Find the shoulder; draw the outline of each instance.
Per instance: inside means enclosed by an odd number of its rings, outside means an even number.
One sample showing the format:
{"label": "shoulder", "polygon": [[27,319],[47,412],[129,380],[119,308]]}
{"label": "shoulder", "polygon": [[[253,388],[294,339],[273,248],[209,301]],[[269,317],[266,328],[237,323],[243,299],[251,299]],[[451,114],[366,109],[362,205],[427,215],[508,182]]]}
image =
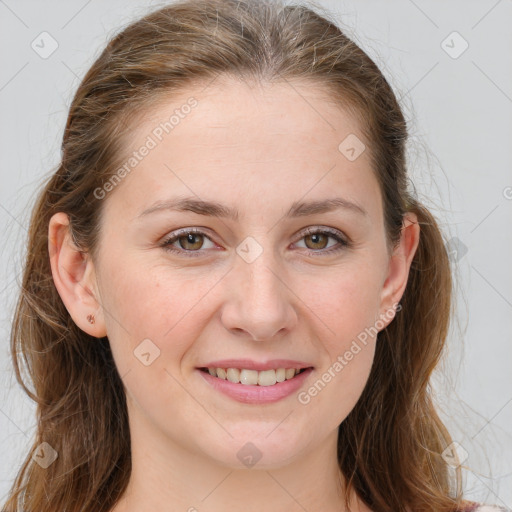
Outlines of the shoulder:
{"label": "shoulder", "polygon": [[512,512],[512,510],[511,509],[496,505],[475,504],[474,507],[469,509],[468,512]]}

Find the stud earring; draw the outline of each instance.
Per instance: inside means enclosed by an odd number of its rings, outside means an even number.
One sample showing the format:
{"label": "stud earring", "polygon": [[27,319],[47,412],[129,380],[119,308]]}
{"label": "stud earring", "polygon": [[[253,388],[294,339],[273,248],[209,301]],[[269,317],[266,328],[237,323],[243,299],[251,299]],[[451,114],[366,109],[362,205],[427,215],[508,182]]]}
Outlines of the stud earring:
{"label": "stud earring", "polygon": [[87,321],[88,319],[89,323],[94,324],[95,320],[94,315],[90,314],[87,317]]}

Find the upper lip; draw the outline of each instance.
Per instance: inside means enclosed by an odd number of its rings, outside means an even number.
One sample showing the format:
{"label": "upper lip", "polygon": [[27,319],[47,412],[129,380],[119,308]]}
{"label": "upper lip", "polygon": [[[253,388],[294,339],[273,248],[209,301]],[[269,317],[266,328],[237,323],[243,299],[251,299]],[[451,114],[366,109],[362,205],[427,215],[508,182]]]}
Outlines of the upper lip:
{"label": "upper lip", "polygon": [[311,364],[299,361],[286,359],[278,359],[263,361],[258,361],[246,359],[226,359],[209,362],[198,368],[228,368],[247,369],[261,371],[273,369],[285,368],[285,369],[289,368],[302,369],[312,367]]}

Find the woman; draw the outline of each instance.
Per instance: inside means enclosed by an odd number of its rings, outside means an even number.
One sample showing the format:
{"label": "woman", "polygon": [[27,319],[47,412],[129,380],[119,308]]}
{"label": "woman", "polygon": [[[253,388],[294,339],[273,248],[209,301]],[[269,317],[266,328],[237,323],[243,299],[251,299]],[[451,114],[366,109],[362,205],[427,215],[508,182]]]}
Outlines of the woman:
{"label": "woman", "polygon": [[[120,512],[194,510],[423,511],[478,511],[481,505],[462,499],[460,462],[453,441],[437,414],[429,392],[429,378],[441,356],[449,324],[452,280],[442,234],[433,216],[408,192],[405,163],[406,123],[391,88],[372,60],[325,17],[306,7],[256,1],[188,0],[161,9],[132,24],[112,39],[84,78],[71,105],[63,141],[61,164],[41,194],[32,214],[27,262],[12,332],[12,352],[18,379],[38,405],[38,436],[13,486],[4,511]],[[31,375],[34,393],[20,379],[22,363]]]}

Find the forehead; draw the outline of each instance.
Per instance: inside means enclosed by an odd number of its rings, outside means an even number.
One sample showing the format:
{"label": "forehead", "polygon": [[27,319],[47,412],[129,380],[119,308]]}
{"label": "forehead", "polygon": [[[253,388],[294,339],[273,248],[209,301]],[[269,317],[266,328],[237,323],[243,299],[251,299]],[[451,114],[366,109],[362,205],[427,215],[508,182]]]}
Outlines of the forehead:
{"label": "forehead", "polygon": [[[324,88],[310,82],[250,83],[218,78],[213,82],[190,88],[162,99],[137,119],[126,145],[128,155],[146,145],[152,147],[133,169],[116,194],[130,195],[132,203],[147,207],[147,195],[166,196],[177,193],[202,197],[207,193],[234,206],[241,199],[249,209],[252,204],[256,210],[274,201],[291,203],[306,195],[312,199],[332,193],[334,188],[348,198],[358,196],[377,207],[378,185],[371,169],[368,151],[360,149],[368,145],[355,118],[336,104]],[[347,158],[347,140],[351,143],[360,154],[356,159]]]}

